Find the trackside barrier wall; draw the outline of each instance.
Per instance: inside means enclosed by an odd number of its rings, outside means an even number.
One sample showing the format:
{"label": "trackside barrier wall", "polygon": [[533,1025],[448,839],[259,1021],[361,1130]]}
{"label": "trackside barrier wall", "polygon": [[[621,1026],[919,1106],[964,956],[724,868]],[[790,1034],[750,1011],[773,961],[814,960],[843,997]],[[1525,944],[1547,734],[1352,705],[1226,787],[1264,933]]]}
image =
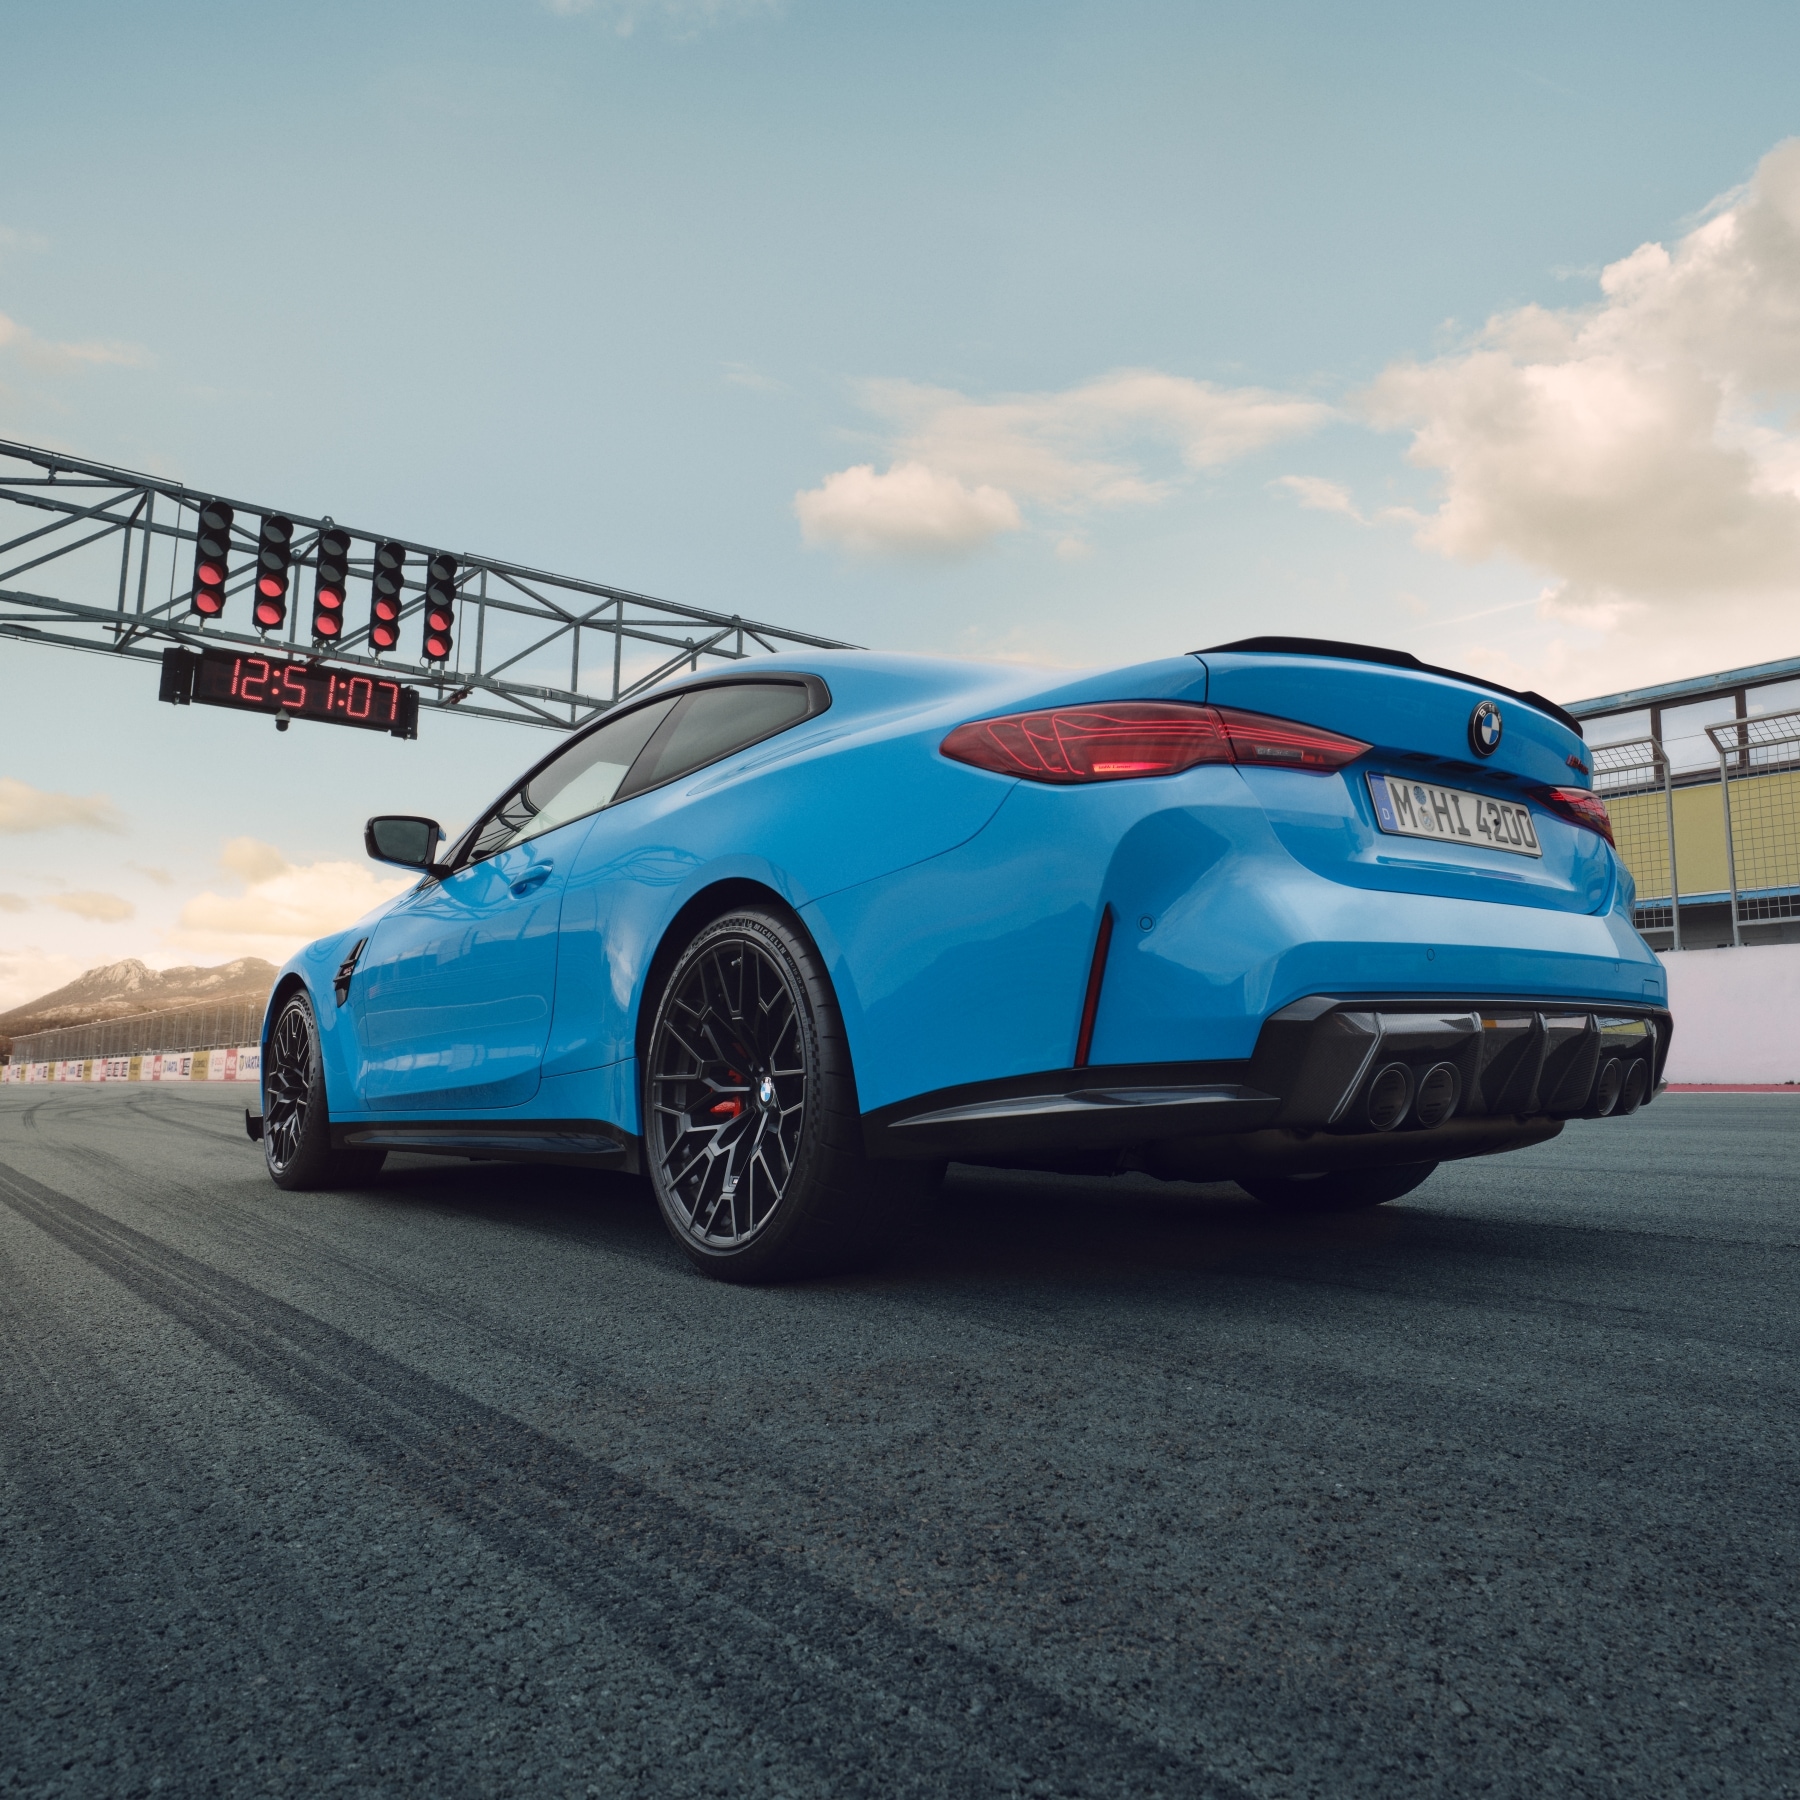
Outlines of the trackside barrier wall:
{"label": "trackside barrier wall", "polygon": [[1673,1083],[1720,1084],[1800,1084],[1800,1034],[1794,1023],[1800,1016],[1800,943],[1685,951],[1665,958],[1675,1033],[1664,1078]]}
{"label": "trackside barrier wall", "polygon": [[260,1077],[260,1044],[217,1047],[195,1051],[160,1051],[118,1056],[31,1061],[16,1060],[0,1066],[0,1082],[20,1083],[138,1081],[218,1081],[257,1082]]}

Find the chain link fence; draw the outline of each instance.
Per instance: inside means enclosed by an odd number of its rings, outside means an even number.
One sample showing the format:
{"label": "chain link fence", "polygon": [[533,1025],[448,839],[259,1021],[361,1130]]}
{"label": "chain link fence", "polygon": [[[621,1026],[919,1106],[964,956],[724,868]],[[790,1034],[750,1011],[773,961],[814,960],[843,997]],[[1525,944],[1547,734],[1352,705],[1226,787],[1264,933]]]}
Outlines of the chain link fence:
{"label": "chain link fence", "polygon": [[1641,932],[1670,931],[1673,949],[1682,948],[1678,903],[1678,860],[1671,769],[1661,744],[1648,737],[1595,748],[1593,755],[1595,789],[1607,806],[1619,855],[1633,875],[1636,886],[1634,921]]}
{"label": "chain link fence", "polygon": [[1661,949],[1697,948],[1724,942],[1777,941],[1800,937],[1800,710],[1709,725],[1705,733],[1717,755],[1717,770],[1674,770],[1662,743],[1649,736],[1594,748],[1594,789],[1607,805],[1619,854],[1636,882],[1635,923]]}
{"label": "chain link fence", "polygon": [[20,1036],[13,1041],[11,1060],[23,1064],[120,1057],[149,1052],[184,1052],[257,1043],[260,1037],[265,1001],[252,1000],[147,1012],[87,1025],[67,1027]]}
{"label": "chain link fence", "polygon": [[1708,727],[1708,735],[1718,751],[1728,878],[1733,912],[1733,942],[1741,942],[1744,923],[1800,919],[1800,711]]}

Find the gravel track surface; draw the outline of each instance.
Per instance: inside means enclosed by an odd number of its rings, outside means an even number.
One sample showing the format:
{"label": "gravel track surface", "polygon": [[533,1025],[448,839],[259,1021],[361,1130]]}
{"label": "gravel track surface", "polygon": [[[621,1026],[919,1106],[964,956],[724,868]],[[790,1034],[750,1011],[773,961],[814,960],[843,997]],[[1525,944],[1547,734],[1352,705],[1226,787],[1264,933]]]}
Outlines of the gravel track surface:
{"label": "gravel track surface", "polygon": [[121,1086],[0,1091],[0,1794],[1060,1796],[1800,1795],[1796,1471],[1800,1466],[1800,1098],[1667,1095],[1634,1120],[1580,1125],[1540,1149],[1445,1169],[1406,1200],[1358,1217],[1277,1227],[1233,1189],[958,1172],[939,1218],[879,1276],[784,1289],[736,1290],[691,1275],[634,1180],[399,1157],[366,1189],[290,1196],[268,1184],[233,1089]]}

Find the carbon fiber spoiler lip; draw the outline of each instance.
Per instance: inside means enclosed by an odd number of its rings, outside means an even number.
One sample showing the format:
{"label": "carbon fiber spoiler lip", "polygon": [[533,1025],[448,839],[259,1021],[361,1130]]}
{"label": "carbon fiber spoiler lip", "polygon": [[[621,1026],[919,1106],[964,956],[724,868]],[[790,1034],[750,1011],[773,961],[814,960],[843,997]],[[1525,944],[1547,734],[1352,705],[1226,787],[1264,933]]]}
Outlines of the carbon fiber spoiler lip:
{"label": "carbon fiber spoiler lip", "polygon": [[1259,636],[1190,652],[1195,658],[1217,653],[1253,653],[1299,655],[1363,662],[1445,677],[1522,702],[1556,720],[1580,738],[1585,738],[1581,724],[1573,715],[1535,691],[1514,690],[1482,677],[1422,662],[1409,652],[1321,639],[1278,636]]}

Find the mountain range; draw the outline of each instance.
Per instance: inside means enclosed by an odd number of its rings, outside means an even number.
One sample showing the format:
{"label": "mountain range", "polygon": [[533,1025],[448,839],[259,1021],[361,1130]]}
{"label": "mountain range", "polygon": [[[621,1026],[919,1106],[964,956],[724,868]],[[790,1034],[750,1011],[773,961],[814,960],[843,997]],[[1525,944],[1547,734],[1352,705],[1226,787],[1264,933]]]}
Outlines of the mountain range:
{"label": "mountain range", "polygon": [[98,1022],[136,1013],[184,1006],[266,998],[276,973],[275,966],[261,958],[247,957],[213,967],[185,966],[155,972],[134,958],[92,968],[65,986],[0,1015],[0,1047],[10,1048],[10,1039],[43,1030]]}

